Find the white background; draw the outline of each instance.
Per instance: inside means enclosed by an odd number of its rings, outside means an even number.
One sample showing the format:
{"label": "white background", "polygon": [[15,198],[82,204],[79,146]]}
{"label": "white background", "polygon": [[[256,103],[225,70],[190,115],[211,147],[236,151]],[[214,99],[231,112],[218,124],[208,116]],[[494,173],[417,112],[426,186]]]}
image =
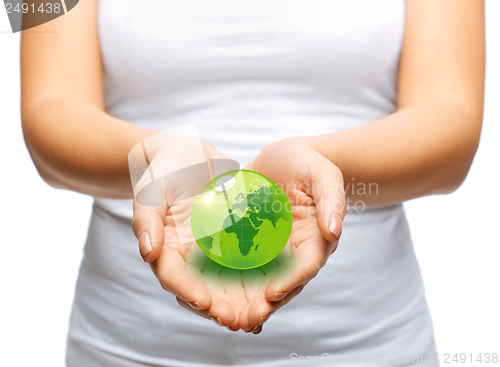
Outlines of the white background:
{"label": "white background", "polygon": [[[1,250],[0,263],[0,366],[63,366],[65,343],[69,314],[92,202],[90,198],[76,193],[51,188],[40,179],[25,147],[21,131],[19,107],[19,34],[11,34],[6,14],[0,9],[0,209]],[[500,353],[500,298],[499,291],[500,223],[499,164],[500,152],[500,0],[487,0],[487,45],[488,49],[485,117],[480,147],[468,177],[460,189],[451,195],[426,197],[407,203],[406,207],[418,256],[426,285],[427,296],[434,322],[436,338],[441,359],[445,353]]]}

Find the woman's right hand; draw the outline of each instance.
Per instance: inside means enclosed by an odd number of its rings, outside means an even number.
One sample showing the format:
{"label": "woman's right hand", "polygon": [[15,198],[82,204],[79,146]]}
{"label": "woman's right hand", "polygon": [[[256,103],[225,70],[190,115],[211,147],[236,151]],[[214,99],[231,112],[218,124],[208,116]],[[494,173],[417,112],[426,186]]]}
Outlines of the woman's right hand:
{"label": "woman's right hand", "polygon": [[[167,205],[157,206],[150,206],[142,205],[134,199],[133,231],[139,240],[139,249],[144,261],[148,262],[163,288],[177,297],[178,303],[186,309],[204,318],[211,319],[216,323],[235,331],[239,329],[238,318],[240,312],[248,303],[239,271],[222,267],[209,260],[203,253],[192,237],[190,229],[191,200],[166,200]],[[157,155],[154,159],[157,164],[164,165],[169,163],[157,160],[182,159],[177,141],[172,144],[177,146],[169,149],[172,154]],[[208,162],[212,159],[229,159],[220,153],[210,144],[203,142],[204,151]],[[183,178],[184,186],[180,181],[177,185],[170,182],[170,186],[167,191],[166,198],[183,195],[182,188],[190,185]],[[187,152],[185,143],[182,149]]]}

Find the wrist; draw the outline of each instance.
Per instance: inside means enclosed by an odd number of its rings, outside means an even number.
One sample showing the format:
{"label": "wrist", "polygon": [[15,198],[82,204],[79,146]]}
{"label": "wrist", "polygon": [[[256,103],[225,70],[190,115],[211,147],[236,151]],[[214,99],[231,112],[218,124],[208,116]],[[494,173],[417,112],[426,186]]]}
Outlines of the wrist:
{"label": "wrist", "polygon": [[327,134],[332,139],[326,139],[325,135],[304,136],[287,138],[276,142],[280,147],[300,148],[306,146],[313,149],[318,153],[330,160],[331,160],[332,153],[334,146],[332,134]]}

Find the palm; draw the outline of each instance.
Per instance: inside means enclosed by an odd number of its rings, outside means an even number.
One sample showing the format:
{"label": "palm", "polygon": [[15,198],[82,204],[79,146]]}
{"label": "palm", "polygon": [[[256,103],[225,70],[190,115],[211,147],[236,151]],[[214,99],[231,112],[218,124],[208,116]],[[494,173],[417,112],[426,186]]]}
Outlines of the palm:
{"label": "palm", "polygon": [[[151,263],[153,271],[164,289],[176,295],[178,303],[186,309],[206,318],[218,318],[221,324],[229,326],[233,330],[243,329],[249,331],[255,329],[248,322],[249,308],[252,304],[254,317],[262,317],[275,310],[277,305],[282,306],[299,293],[303,286],[304,279],[297,279],[301,284],[285,298],[277,303],[267,302],[265,294],[270,282],[275,282],[281,278],[291,280],[290,274],[297,274],[297,267],[300,267],[301,259],[308,259],[308,253],[319,254],[318,249],[328,249],[328,243],[319,232],[314,212],[310,210],[310,200],[306,194],[298,192],[286,192],[292,205],[294,223],[290,239],[281,254],[273,261],[257,269],[241,271],[224,267],[214,262],[207,257],[192,238],[190,227],[190,205],[188,201],[175,203],[167,209],[162,217],[165,237],[162,249],[157,259]],[[202,309],[195,310],[188,302],[198,302]],[[328,258],[325,253],[321,258]]]}
{"label": "palm", "polygon": [[[181,175],[164,176],[159,186],[150,186],[151,190],[145,189],[141,200],[150,203],[154,202],[156,206],[141,205],[134,199],[134,218],[133,223],[134,231],[139,239],[139,246],[144,260],[150,263],[153,271],[164,289],[174,294],[181,305],[191,311],[206,318],[211,318],[218,323],[237,330],[239,313],[248,303],[242,286],[241,275],[235,274],[229,269],[222,270],[205,256],[197,245],[192,235],[190,222],[193,194],[199,192],[204,183],[200,175],[200,171],[186,171]],[[203,158],[208,162],[215,160],[231,161],[218,152],[210,144],[196,140],[177,136],[174,139],[167,133],[152,140],[150,151],[155,152],[151,165],[153,172],[168,173],[184,167],[188,167]],[[147,180],[149,172],[146,172],[140,180]],[[225,167],[219,162],[218,169]]]}
{"label": "palm", "polygon": [[[163,287],[176,295],[179,303],[184,307],[205,318],[218,318],[222,324],[237,330],[239,312],[248,304],[242,284],[240,272],[231,269],[223,268],[206,257],[192,237],[190,229],[190,205],[187,201],[173,204],[166,213],[164,220],[165,226],[165,243],[158,259],[151,264],[154,271]],[[205,293],[207,292],[211,300],[209,307],[202,310],[195,310],[187,303],[191,300],[205,305],[204,300],[197,300],[198,295]]]}
{"label": "palm", "polygon": [[[190,220],[192,201],[177,198],[190,197],[183,190],[193,191],[188,185],[175,182],[164,184],[166,206],[144,206],[134,201],[134,230],[139,240],[139,246],[144,259],[149,262],[162,287],[175,295],[181,306],[205,318],[211,318],[218,323],[231,329],[260,332],[261,326],[271,314],[295,297],[318,272],[336,248],[340,231],[335,235],[329,232],[329,220],[337,216],[338,230],[345,211],[342,175],[332,163],[305,144],[295,141],[283,141],[268,146],[246,168],[263,174],[281,186],[291,203],[293,215],[293,226],[289,241],[279,256],[268,264],[252,270],[238,270],[225,268],[209,259],[196,244],[191,231]],[[207,157],[221,155],[209,146]],[[326,184],[327,192],[321,192],[319,184]],[[328,207],[340,203],[341,209]],[[148,252],[142,252],[147,247],[153,248]],[[152,246],[146,246],[148,240]]]}
{"label": "palm", "polygon": [[[338,201],[339,207],[343,207],[343,185],[342,178],[335,166],[326,160],[315,151],[306,146],[292,142],[284,146],[273,147],[264,151],[253,161],[246,168],[262,173],[270,178],[281,186],[291,203],[294,221],[290,238],[282,253],[271,263],[259,269],[263,272],[263,277],[245,309],[240,314],[239,326],[246,331],[250,331],[267,320],[271,314],[294,298],[325,264],[331,254],[336,250],[338,241],[322,231],[318,222],[325,209],[320,207],[324,204],[322,199],[329,198],[328,203]],[[332,170],[328,182],[330,192],[314,192],[311,186],[315,184],[310,175],[304,174],[304,170]]]}

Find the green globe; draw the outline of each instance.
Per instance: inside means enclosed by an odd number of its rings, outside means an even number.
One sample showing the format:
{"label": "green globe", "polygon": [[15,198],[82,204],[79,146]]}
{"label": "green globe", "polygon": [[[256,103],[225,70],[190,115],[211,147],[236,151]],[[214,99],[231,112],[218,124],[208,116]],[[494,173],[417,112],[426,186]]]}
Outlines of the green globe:
{"label": "green globe", "polygon": [[196,198],[192,208],[191,219],[191,226],[194,237],[198,245],[207,256],[216,262],[226,267],[238,269],[248,269],[261,266],[271,261],[282,251],[288,240],[291,232],[293,220],[291,206],[287,197],[280,187],[270,179],[259,173],[247,170],[229,171],[217,177],[207,184]]}

